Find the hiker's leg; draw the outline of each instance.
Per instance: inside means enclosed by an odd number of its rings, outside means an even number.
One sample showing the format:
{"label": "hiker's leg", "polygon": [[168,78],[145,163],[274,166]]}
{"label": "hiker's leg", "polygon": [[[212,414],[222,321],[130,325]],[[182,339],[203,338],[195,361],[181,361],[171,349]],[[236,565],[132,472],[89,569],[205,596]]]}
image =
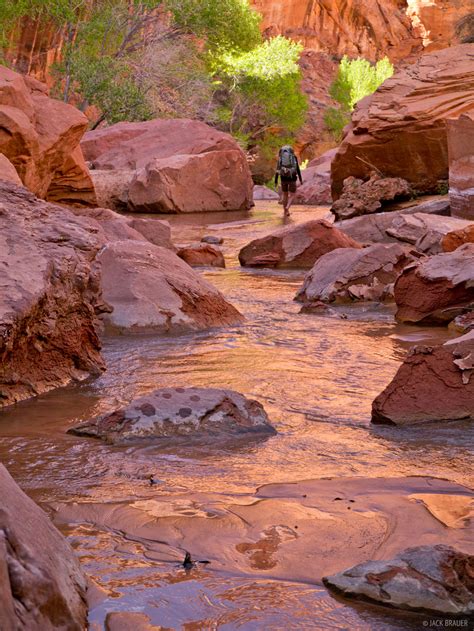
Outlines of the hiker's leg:
{"label": "hiker's leg", "polygon": [[291,192],[289,192],[288,195],[288,200],[286,205],[286,209],[289,214],[289,210],[294,200],[295,193]]}
{"label": "hiker's leg", "polygon": [[286,213],[288,201],[288,191],[284,191],[282,195],[282,201],[284,210]]}
{"label": "hiker's leg", "polygon": [[296,191],[296,182],[290,182],[288,188],[287,202],[285,206],[285,214],[289,214],[289,210],[293,202]]}

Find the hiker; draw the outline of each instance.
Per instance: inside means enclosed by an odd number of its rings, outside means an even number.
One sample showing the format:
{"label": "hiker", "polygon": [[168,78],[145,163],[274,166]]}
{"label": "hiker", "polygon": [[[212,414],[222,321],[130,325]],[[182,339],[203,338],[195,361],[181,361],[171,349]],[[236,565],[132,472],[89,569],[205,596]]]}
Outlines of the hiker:
{"label": "hiker", "polygon": [[275,177],[275,186],[277,186],[279,176],[281,181],[282,197],[282,201],[284,209],[284,216],[289,216],[289,210],[296,192],[296,183],[298,177],[301,184],[303,183],[300,169],[297,158],[291,146],[287,145],[281,148],[279,152],[278,162]]}

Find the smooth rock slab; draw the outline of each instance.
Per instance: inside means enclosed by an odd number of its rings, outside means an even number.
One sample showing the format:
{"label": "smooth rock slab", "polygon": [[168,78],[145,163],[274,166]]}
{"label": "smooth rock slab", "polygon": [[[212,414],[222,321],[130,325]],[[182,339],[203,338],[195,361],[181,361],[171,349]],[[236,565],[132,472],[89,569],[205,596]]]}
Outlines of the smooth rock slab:
{"label": "smooth rock slab", "polygon": [[393,284],[404,267],[413,260],[405,248],[397,244],[376,244],[363,249],[343,248],[334,250],[321,257],[306,276],[303,285],[297,294],[296,300],[304,303],[304,308],[320,301],[324,303],[345,302],[364,300],[380,300],[393,299]]}
{"label": "smooth rock slab", "polygon": [[230,390],[199,388],[164,388],[133,401],[129,406],[116,410],[68,431],[73,434],[98,438],[114,445],[142,439],[195,438],[205,437],[228,438],[249,434],[273,435],[275,432],[262,405],[257,401],[248,399],[241,394]]}
{"label": "smooth rock slab", "polygon": [[472,309],[474,302],[474,244],[465,244],[453,252],[440,254],[423,259],[416,264],[407,266],[399,277],[395,284],[394,293],[398,309],[396,315],[397,321],[425,324],[446,324],[457,316]]}
{"label": "smooth rock slab", "polygon": [[360,246],[357,242],[344,234],[327,221],[323,220],[313,220],[302,224],[287,226],[259,239],[254,240],[239,251],[239,260],[242,266],[259,267],[290,268],[311,268],[321,256],[337,248],[356,248]]}
{"label": "smooth rock slab", "polygon": [[444,614],[472,614],[474,610],[473,576],[474,570],[474,556],[468,555],[450,546],[444,545],[425,546],[406,549],[390,561],[369,561],[329,577],[324,577],[323,581],[326,586],[348,597],[363,598],[399,609],[418,610]]}
{"label": "smooth rock slab", "polygon": [[101,268],[103,297],[105,301],[113,307],[113,312],[104,316],[107,327],[114,332],[129,333],[160,333],[192,331],[241,323],[244,319],[237,309],[227,302],[219,291],[170,250],[146,242],[129,240],[109,243],[102,249],[97,258]]}
{"label": "smooth rock slab", "polygon": [[86,628],[87,607],[85,599],[86,589],[86,579],[71,548],[43,511],[22,491],[10,476],[4,466],[0,464],[0,626],[3,631],[51,631],[55,630],[72,631],[81,631]]}
{"label": "smooth rock slab", "polygon": [[444,236],[455,230],[462,230],[468,228],[470,222],[465,220],[431,214],[419,213],[412,214],[404,214],[396,216],[386,231],[388,235],[402,242],[406,242],[415,245],[416,249],[423,253],[432,254],[437,254],[443,251],[442,241]]}
{"label": "smooth rock slab", "polygon": [[374,401],[372,407],[372,422],[378,424],[387,424],[401,426],[437,421],[474,420],[474,330],[460,337],[443,344],[432,347],[419,345],[411,349],[392,381]]}

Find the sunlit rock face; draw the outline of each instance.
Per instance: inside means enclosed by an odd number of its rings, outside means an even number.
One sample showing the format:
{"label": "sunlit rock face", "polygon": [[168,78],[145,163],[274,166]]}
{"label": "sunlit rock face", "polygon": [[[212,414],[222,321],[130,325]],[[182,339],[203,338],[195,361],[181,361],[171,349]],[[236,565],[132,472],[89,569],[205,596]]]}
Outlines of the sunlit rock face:
{"label": "sunlit rock face", "polygon": [[422,38],[424,48],[429,51],[442,49],[466,41],[470,41],[474,33],[474,6],[471,0],[407,0],[407,14],[411,20],[414,28]]}
{"label": "sunlit rock face", "polygon": [[253,0],[254,7],[264,15],[263,30],[266,35],[282,34],[302,42],[306,48],[327,52],[338,55],[348,54],[352,56],[360,55],[374,60],[386,54],[397,61],[422,51],[422,39],[415,30],[406,10],[408,4],[402,0],[373,0],[370,4],[365,0],[331,0],[327,2],[316,2],[312,0]]}

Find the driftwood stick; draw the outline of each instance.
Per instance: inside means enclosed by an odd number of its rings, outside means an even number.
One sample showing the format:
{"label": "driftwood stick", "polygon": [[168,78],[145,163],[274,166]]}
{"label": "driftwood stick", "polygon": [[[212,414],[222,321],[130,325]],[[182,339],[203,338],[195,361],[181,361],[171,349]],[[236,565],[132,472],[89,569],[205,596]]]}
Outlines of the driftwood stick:
{"label": "driftwood stick", "polygon": [[368,161],[358,156],[356,156],[356,160],[357,159],[364,163],[368,166],[375,170],[381,177],[385,177],[381,171],[374,165],[372,164]]}

